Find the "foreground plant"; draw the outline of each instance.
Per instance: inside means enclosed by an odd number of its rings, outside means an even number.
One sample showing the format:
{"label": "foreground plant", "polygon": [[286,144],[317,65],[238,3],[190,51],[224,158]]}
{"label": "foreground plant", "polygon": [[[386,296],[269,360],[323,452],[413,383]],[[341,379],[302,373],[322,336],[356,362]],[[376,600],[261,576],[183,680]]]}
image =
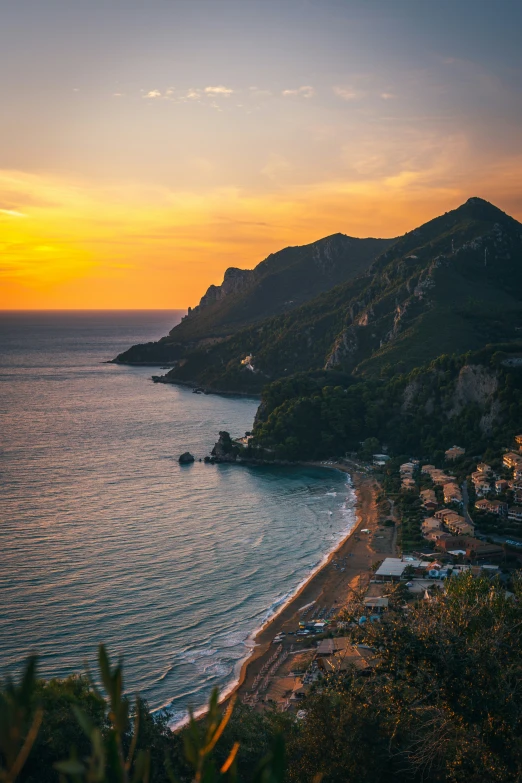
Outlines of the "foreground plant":
{"label": "foreground plant", "polygon": [[[172,783],[178,783],[179,779],[176,775],[169,756],[165,755],[163,770],[156,770],[154,777],[151,767],[151,752],[149,748],[138,749],[141,727],[148,715],[143,702],[137,697],[132,713],[129,700],[123,695],[123,671],[121,661],[112,669],[105,647],[100,645],[98,657],[100,678],[105,694],[104,698],[90,679],[90,689],[107,708],[96,720],[76,704],[70,704],[71,720],[76,720],[88,740],[89,752],[79,755],[75,747],[71,747],[69,758],[53,765],[62,783],[150,783],[154,779],[168,780]],[[19,685],[15,685],[9,678],[0,694],[0,782],[13,783],[23,776],[23,769],[36,742],[45,712],[38,700],[38,682],[36,678],[36,657],[29,660]],[[194,783],[234,783],[237,779],[236,759],[240,744],[235,742],[223,763],[216,763],[215,751],[234,709],[233,698],[224,713],[219,706],[217,689],[211,694],[206,717],[198,722],[192,714],[189,723],[183,734],[184,755]],[[260,762],[251,779],[256,783],[282,783],[284,776],[284,742],[277,736],[272,749]],[[48,776],[48,770],[42,770],[42,778]]]}

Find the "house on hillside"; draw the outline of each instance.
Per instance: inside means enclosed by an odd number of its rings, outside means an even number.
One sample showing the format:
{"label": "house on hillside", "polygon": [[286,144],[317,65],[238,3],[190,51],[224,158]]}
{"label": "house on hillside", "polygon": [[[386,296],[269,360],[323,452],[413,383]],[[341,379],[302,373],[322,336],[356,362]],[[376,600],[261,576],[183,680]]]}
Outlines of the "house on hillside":
{"label": "house on hillside", "polygon": [[507,503],[497,500],[489,500],[484,498],[480,500],[476,501],[475,506],[478,510],[485,512],[493,513],[502,516],[506,516],[508,509]]}
{"label": "house on hillside", "polygon": [[445,451],[445,459],[448,461],[452,461],[459,458],[465,454],[465,448],[454,446]]}
{"label": "house on hillside", "polygon": [[460,489],[458,485],[452,482],[444,485],[443,488],[444,502],[448,504],[449,503],[462,503],[462,494]]}
{"label": "house on hillside", "polygon": [[420,495],[423,507],[428,510],[435,510],[438,506],[438,504],[434,490],[430,489],[425,489],[420,492]]}
{"label": "house on hillside", "polygon": [[503,463],[505,467],[510,468],[522,468],[522,455],[514,452],[508,452],[503,455]]}
{"label": "house on hillside", "polygon": [[515,441],[520,448],[522,448],[522,435],[516,435],[515,437]]}
{"label": "house on hillside", "polygon": [[522,522],[522,506],[511,506],[508,510],[508,519],[519,522]]}
{"label": "house on hillside", "polygon": [[502,494],[509,490],[510,488],[510,484],[508,481],[501,479],[495,481],[495,490],[497,494]]}
{"label": "house on hillside", "polygon": [[488,476],[484,473],[477,470],[471,474],[471,478],[477,495],[482,496],[488,494],[491,490],[491,485]]}
{"label": "house on hillside", "polygon": [[443,508],[436,511],[434,517],[444,522],[445,522],[446,518],[455,516],[456,512],[451,509]]}
{"label": "house on hillside", "polygon": [[480,473],[487,475],[491,474],[492,470],[491,466],[485,463],[479,463],[477,466],[477,471]]}

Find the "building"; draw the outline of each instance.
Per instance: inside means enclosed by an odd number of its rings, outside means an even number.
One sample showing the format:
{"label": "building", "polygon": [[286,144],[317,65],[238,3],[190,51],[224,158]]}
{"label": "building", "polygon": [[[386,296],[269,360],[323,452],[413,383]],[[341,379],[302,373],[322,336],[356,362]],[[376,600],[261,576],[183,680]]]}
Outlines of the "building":
{"label": "building", "polygon": [[421,562],[412,558],[411,560],[405,560],[402,558],[386,558],[375,573],[375,577],[376,581],[392,581],[399,582],[403,577],[404,571],[409,567],[418,568]]}
{"label": "building", "polygon": [[491,474],[492,470],[491,466],[485,463],[479,463],[477,466],[477,472],[482,473],[487,475]]}
{"label": "building", "polygon": [[511,506],[508,510],[507,517],[508,515],[508,519],[520,522],[522,522],[522,506]]}
{"label": "building", "polygon": [[420,492],[423,507],[428,510],[434,510],[439,506],[434,490],[430,489],[425,489]]}
{"label": "building", "polygon": [[508,452],[503,455],[503,463],[505,467],[510,468],[522,468],[522,455],[514,452]]}
{"label": "building", "polygon": [[489,493],[491,490],[491,485],[488,476],[484,473],[477,470],[471,474],[471,479],[474,485],[475,490],[476,494],[482,496]]}
{"label": "building", "polygon": [[421,473],[429,475],[431,475],[432,471],[436,470],[435,466],[430,464],[428,464],[421,467]]}
{"label": "building", "polygon": [[510,485],[508,481],[501,479],[496,481],[495,482],[495,490],[497,494],[502,494],[506,492],[510,487]]}
{"label": "building", "polygon": [[[374,653],[366,647],[353,645],[348,638],[340,638],[323,640],[318,647],[315,659],[319,670],[326,673],[337,673],[354,669],[359,674],[369,674],[376,662]],[[324,642],[329,642],[333,644],[324,644]],[[342,648],[339,644],[343,642]]]}
{"label": "building", "polygon": [[446,538],[450,537],[450,534],[445,532],[441,530],[430,530],[423,536],[429,541],[435,543],[440,540]]}
{"label": "building", "polygon": [[518,446],[522,448],[522,435],[518,435],[516,436],[515,437],[515,442],[516,442]]}
{"label": "building", "polygon": [[475,538],[467,536],[454,536],[436,541],[436,548],[447,553],[460,553],[465,552],[464,557],[470,561],[481,561],[495,559],[502,559],[504,556],[504,549],[500,546],[481,541]]}
{"label": "building", "polygon": [[506,503],[496,500],[481,499],[475,502],[475,508],[481,511],[497,514],[503,516],[507,516],[508,507]]}
{"label": "building", "polygon": [[368,614],[373,615],[379,615],[388,609],[389,603],[389,598],[385,596],[366,597],[363,602],[364,603],[364,607]]}
{"label": "building", "polygon": [[472,523],[468,522],[463,518],[460,519],[463,521],[452,521],[448,526],[448,528],[452,534],[459,536],[474,536],[475,531],[475,527]]}
{"label": "building", "polygon": [[424,520],[421,525],[422,534],[425,536],[429,533],[435,531],[440,531],[442,527],[441,520],[434,517],[432,517]]}
{"label": "building", "polygon": [[443,508],[436,511],[434,517],[444,522],[447,517],[452,517],[456,515],[456,512],[451,509]]}
{"label": "building", "polygon": [[444,503],[462,503],[462,494],[460,489],[458,485],[452,482],[444,485],[443,487]]}
{"label": "building", "polygon": [[448,461],[452,461],[459,458],[465,454],[465,449],[461,447],[455,446],[445,451],[445,459]]}

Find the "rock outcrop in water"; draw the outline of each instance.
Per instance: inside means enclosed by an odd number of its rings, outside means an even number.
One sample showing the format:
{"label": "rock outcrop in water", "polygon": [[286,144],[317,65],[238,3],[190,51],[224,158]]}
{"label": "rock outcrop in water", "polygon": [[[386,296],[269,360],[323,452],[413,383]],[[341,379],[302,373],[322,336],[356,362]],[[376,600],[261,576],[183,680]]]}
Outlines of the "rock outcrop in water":
{"label": "rock outcrop in water", "polygon": [[184,465],[190,464],[194,462],[195,460],[194,456],[189,452],[187,451],[180,455],[179,459],[178,460],[179,464]]}
{"label": "rock outcrop in water", "polygon": [[229,433],[225,431],[219,431],[219,438],[211,452],[215,462],[235,462],[239,453],[239,448],[233,444],[232,440]]}

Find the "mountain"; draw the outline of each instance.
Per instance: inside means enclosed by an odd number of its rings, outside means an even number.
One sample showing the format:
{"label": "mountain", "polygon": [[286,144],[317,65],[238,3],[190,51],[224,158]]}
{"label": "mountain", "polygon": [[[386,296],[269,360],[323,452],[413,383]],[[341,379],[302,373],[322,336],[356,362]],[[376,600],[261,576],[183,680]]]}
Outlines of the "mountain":
{"label": "mountain", "polygon": [[187,351],[215,344],[244,328],[272,316],[287,313],[341,283],[352,279],[366,271],[375,258],[390,246],[394,240],[352,238],[339,233],[305,246],[289,247],[269,256],[252,270],[230,268],[226,270],[222,285],[211,285],[200,302],[169,335],[156,343],[135,346],[117,357],[115,361],[123,363],[162,363],[182,360]]}
{"label": "mountain", "polygon": [[[169,373],[165,380],[194,382],[215,390],[259,391],[269,382],[298,372],[339,371],[367,378],[387,377],[399,372],[407,372],[443,354],[457,354],[479,350],[487,344],[512,341],[522,334],[522,224],[481,198],[472,198],[460,207],[430,221],[393,242],[360,274],[288,312],[233,331],[226,339],[198,342]],[[226,295],[223,303],[235,301],[244,293]],[[219,329],[214,315],[214,336]],[[209,306],[208,311],[219,306],[219,302]]]}

